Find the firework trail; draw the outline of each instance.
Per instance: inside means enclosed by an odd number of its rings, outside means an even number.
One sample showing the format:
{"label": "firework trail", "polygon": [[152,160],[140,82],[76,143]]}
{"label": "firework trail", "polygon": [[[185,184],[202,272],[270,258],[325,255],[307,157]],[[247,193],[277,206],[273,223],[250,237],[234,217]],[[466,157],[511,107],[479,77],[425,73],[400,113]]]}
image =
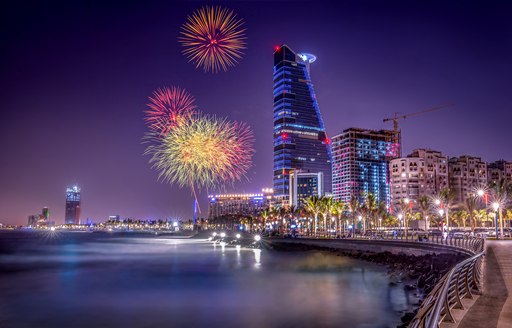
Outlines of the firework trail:
{"label": "firework trail", "polygon": [[202,66],[205,72],[209,72],[216,73],[222,69],[226,71],[228,67],[234,66],[243,54],[242,50],[246,49],[245,34],[245,28],[242,28],[243,20],[238,18],[234,11],[218,6],[207,6],[199,9],[190,16],[187,17],[188,21],[182,26],[181,36],[177,39],[184,46],[183,54],[198,68]]}
{"label": "firework trail", "polygon": [[164,135],[166,135],[173,127],[191,120],[196,113],[196,107],[194,104],[194,98],[184,89],[172,86],[170,88],[166,87],[154,91],[151,97],[150,96],[148,105],[149,109],[145,111],[146,116],[145,121],[151,131]]}

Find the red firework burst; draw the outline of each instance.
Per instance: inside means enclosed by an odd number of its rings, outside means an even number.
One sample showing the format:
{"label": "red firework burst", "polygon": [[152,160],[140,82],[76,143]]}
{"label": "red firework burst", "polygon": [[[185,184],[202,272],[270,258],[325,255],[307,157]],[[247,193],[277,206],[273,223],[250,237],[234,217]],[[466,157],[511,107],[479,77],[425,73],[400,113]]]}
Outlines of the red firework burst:
{"label": "red firework burst", "polygon": [[194,104],[194,98],[184,89],[172,86],[171,88],[165,87],[157,90],[153,92],[153,96],[149,97],[150,102],[146,105],[150,108],[145,111],[146,116],[145,121],[148,125],[149,129],[160,134],[164,135],[168,134],[171,129],[178,124],[183,123],[192,118],[196,113],[196,107]]}
{"label": "red firework burst", "polygon": [[196,68],[202,66],[205,71],[214,73],[218,72],[222,68],[225,72],[229,66],[234,66],[243,54],[242,50],[246,48],[245,35],[245,28],[242,28],[243,20],[238,18],[233,10],[229,10],[221,7],[207,6],[196,11],[192,15],[187,17],[188,21],[182,26],[181,36],[178,39],[184,48],[183,53],[188,57],[189,61],[195,63]]}

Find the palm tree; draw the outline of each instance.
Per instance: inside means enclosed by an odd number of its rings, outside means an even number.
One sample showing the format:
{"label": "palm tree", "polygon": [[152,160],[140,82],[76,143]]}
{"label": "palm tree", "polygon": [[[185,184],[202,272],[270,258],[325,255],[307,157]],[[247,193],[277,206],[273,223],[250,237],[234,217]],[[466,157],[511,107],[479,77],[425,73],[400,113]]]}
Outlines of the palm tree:
{"label": "palm tree", "polygon": [[[370,193],[365,193],[364,196],[362,207],[362,209],[365,214],[363,219],[365,222],[368,218],[371,224],[372,223],[373,223],[377,209],[377,200],[374,194]],[[364,228],[363,231],[365,230]]]}
{"label": "palm tree", "polygon": [[500,230],[500,235],[503,236],[503,216],[502,212],[504,205],[505,207],[512,197],[512,183],[502,177],[498,180],[493,182],[490,187],[492,192],[493,196],[494,203],[498,203],[498,214]]}
{"label": "palm tree", "polygon": [[417,202],[419,210],[421,217],[422,220],[425,220],[425,224],[427,228],[427,226],[428,214],[430,210],[431,206],[429,197],[425,195],[424,195],[420,197],[419,197]]}
{"label": "palm tree", "polygon": [[266,222],[269,217],[269,209],[267,208],[263,210],[260,215],[263,221],[263,226],[265,230],[266,228]]}
{"label": "palm tree", "polygon": [[359,201],[355,195],[353,193],[348,204],[348,209],[351,213],[352,217],[352,236],[354,239],[355,235],[355,220],[356,214],[360,209],[360,205]]}
{"label": "palm tree", "polygon": [[476,196],[474,195],[470,195],[472,196],[467,197],[462,205],[462,207],[467,213],[470,223],[471,230],[474,230],[476,222],[475,221],[475,213],[477,209],[478,204],[478,200]]}
{"label": "palm tree", "polygon": [[328,218],[331,219],[331,216],[334,209],[334,205],[333,198],[331,197],[323,197],[321,198],[322,204],[322,209],[324,221],[324,235],[327,235],[328,230],[327,227],[328,222]]}
{"label": "palm tree", "polygon": [[341,236],[341,218],[345,209],[345,204],[340,200],[333,202],[333,213],[336,217],[337,218],[335,226],[336,234],[336,236],[339,229],[339,233]]}
{"label": "palm tree", "polygon": [[306,198],[304,205],[305,210],[310,214],[314,216],[314,235],[316,238],[317,234],[317,223],[318,217],[321,212],[322,208],[322,203],[319,197],[317,196],[313,196]]}
{"label": "palm tree", "polygon": [[388,213],[388,209],[385,202],[384,201],[380,201],[377,206],[376,213],[376,217],[379,222],[380,222],[379,226],[382,227],[382,221],[384,220]]}
{"label": "palm tree", "polygon": [[406,199],[401,199],[400,202],[400,210],[403,216],[404,224],[405,235],[407,239],[408,233],[408,214],[410,207],[410,201]]}
{"label": "palm tree", "polygon": [[449,213],[455,206],[455,195],[454,191],[449,189],[450,188],[444,188],[432,198],[435,206],[439,206],[444,212],[446,221],[446,225],[449,229]]}

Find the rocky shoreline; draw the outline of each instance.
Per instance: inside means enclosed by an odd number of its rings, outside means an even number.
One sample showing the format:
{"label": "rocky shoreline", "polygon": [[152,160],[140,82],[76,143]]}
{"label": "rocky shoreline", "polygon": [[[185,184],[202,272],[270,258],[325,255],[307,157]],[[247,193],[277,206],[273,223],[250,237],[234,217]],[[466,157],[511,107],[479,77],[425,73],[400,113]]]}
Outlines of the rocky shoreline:
{"label": "rocky shoreline", "polygon": [[[389,252],[375,253],[359,251],[346,251],[334,248],[308,245],[304,244],[271,242],[272,248],[277,251],[324,251],[339,256],[345,256],[378,264],[385,265],[388,269],[388,274],[391,280],[390,284],[404,283],[404,288],[411,290],[417,289],[421,300],[432,290],[440,279],[452,268],[467,257],[461,254],[431,254],[418,256],[402,254],[394,254]],[[398,327],[400,328],[407,327],[409,323],[415,316],[418,309],[417,307],[414,312],[408,312],[403,315],[401,319],[402,323]],[[421,306],[421,301],[417,306]]]}

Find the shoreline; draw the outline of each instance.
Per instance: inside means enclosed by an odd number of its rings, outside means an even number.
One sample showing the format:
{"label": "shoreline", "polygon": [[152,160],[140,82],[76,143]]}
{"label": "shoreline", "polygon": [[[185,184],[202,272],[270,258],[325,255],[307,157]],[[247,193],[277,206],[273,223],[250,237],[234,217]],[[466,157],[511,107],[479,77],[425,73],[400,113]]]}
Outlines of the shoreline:
{"label": "shoreline", "polygon": [[345,251],[330,247],[325,247],[313,245],[280,243],[277,241],[268,240],[272,250],[283,252],[310,251],[317,251],[326,252],[338,256],[344,256],[387,267],[387,274],[390,280],[389,284],[394,285],[403,284],[404,288],[409,291],[416,290],[415,295],[420,301],[414,304],[414,311],[405,312],[401,318],[401,324],[397,325],[398,328],[405,328],[414,317],[424,299],[430,292],[434,288],[437,283],[448,271],[465,258],[461,253],[456,255],[450,254],[410,255],[402,254],[393,254],[389,252],[376,253],[360,251]]}

